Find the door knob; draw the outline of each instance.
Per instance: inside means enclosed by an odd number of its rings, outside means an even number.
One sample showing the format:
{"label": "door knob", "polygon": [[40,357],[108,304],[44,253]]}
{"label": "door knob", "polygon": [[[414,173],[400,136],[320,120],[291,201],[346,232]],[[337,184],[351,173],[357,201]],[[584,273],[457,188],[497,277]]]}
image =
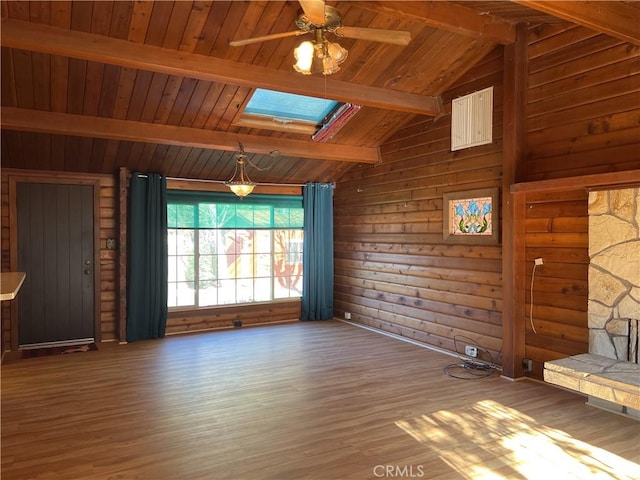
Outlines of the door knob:
{"label": "door knob", "polygon": [[85,275],[89,275],[91,272],[91,270],[89,269],[85,269],[84,272]]}

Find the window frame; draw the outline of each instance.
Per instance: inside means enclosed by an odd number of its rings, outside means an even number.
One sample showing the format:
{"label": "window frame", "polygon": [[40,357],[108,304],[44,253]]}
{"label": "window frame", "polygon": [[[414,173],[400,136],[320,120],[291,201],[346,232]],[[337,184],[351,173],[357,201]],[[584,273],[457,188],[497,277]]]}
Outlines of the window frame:
{"label": "window frame", "polygon": [[[304,229],[302,223],[294,227],[271,226],[270,228],[261,228],[242,226],[237,226],[230,228],[177,228],[171,227],[167,230],[193,230],[193,247],[194,277],[192,282],[188,280],[183,283],[194,283],[194,305],[177,305],[168,307],[169,312],[194,311],[203,311],[224,308],[263,305],[287,302],[300,302],[301,296],[273,298],[276,288],[276,283],[279,277],[274,270],[276,255],[275,247],[276,237],[275,232],[279,230],[300,231],[304,236]],[[265,300],[246,302],[239,302],[199,306],[200,296],[199,272],[200,246],[201,239],[198,230],[212,230],[216,231],[233,230],[245,230],[254,231],[265,230],[269,231],[271,273],[269,277],[270,285],[270,300]],[[199,203],[230,203],[245,204],[249,203],[260,204],[265,204],[265,198],[273,200],[271,207],[275,209],[282,205],[282,198],[297,199],[300,207],[291,207],[302,209],[302,196],[287,194],[252,195],[253,199],[259,201],[253,202],[240,198],[231,193],[216,190],[208,191],[185,189],[174,189],[168,188],[169,196],[168,204],[178,203],[195,205]],[[185,197],[178,201],[172,200],[172,196]],[[178,284],[182,282],[176,280],[175,282],[167,282],[167,289],[171,283]],[[168,258],[178,255],[169,253]],[[260,278],[268,278],[252,276],[251,279]],[[295,254],[302,258],[300,251]],[[254,260],[259,254],[254,252]],[[302,273],[300,261],[300,278]],[[237,284],[235,295],[237,300]],[[289,253],[285,253],[286,257],[289,258]],[[304,240],[300,240],[301,245]]]}
{"label": "window frame", "polygon": [[275,111],[273,114],[263,113],[254,113],[245,111],[248,105],[258,91],[265,92],[273,92],[277,94],[294,95],[311,99],[317,98],[298,94],[291,94],[284,92],[280,92],[273,90],[256,88],[247,98],[236,114],[232,121],[233,126],[250,128],[255,129],[263,129],[291,133],[297,133],[311,136],[317,133],[343,104],[345,103],[330,99],[319,99],[336,103],[333,107],[327,111],[323,118],[317,121],[312,121],[303,117],[295,118],[291,116],[279,116]]}

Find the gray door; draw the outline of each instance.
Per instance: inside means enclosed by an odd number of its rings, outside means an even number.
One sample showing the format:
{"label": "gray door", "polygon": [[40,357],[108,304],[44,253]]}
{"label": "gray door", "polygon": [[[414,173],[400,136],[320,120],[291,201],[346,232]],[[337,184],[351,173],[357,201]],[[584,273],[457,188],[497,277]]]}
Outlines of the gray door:
{"label": "gray door", "polygon": [[18,270],[26,273],[26,278],[20,293],[18,304],[18,334],[20,346],[33,346],[43,344],[69,344],[94,339],[94,250],[93,185],[67,185],[40,183],[17,183],[18,248]]}

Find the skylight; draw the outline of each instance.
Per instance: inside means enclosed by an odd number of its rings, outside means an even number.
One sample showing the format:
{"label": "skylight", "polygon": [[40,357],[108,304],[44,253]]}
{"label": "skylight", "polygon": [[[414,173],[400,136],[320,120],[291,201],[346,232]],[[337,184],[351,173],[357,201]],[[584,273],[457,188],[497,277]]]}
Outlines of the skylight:
{"label": "skylight", "polygon": [[295,121],[310,122],[318,125],[338,106],[339,102],[331,100],[261,89],[256,89],[251,99],[246,106],[244,112],[251,115],[259,115],[282,119],[286,119]]}

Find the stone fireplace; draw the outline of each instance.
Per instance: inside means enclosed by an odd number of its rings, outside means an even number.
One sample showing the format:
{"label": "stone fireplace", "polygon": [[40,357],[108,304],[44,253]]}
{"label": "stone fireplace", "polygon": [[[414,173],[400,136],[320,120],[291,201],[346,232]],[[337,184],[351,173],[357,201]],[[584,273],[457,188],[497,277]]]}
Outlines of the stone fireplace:
{"label": "stone fireplace", "polygon": [[640,188],[628,188],[619,190],[599,191],[589,192],[589,297],[588,306],[589,352],[613,359],[638,363],[638,324],[640,320]]}

